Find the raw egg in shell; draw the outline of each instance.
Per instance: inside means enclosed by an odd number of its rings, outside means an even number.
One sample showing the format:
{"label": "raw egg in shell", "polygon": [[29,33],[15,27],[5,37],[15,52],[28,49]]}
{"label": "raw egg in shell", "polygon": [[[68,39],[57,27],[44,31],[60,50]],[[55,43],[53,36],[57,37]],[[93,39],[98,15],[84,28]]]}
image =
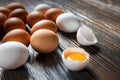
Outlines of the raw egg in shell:
{"label": "raw egg in shell", "polygon": [[84,50],[80,48],[66,48],[62,53],[62,58],[63,62],[68,69],[72,71],[78,71],[86,67],[89,61],[89,54]]}

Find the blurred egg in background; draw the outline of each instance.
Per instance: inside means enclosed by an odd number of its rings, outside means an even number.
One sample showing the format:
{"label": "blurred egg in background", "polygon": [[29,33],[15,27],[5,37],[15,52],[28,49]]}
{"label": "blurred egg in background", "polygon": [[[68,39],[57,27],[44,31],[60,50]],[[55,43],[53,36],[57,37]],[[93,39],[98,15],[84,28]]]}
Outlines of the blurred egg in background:
{"label": "blurred egg in background", "polygon": [[2,42],[3,43],[11,41],[16,41],[22,43],[27,46],[29,45],[30,41],[30,34],[29,33],[22,29],[15,29],[10,31],[3,37]]}
{"label": "blurred egg in background", "polygon": [[42,13],[44,15],[47,10],[51,8],[50,7],[48,4],[41,3],[43,4],[38,4],[34,9],[34,11],[38,11]]}
{"label": "blurred egg in background", "polygon": [[45,14],[46,18],[55,22],[56,22],[56,18],[61,14],[65,12],[61,9],[57,8],[52,8],[48,10],[47,10]]}
{"label": "blurred egg in background", "polygon": [[42,13],[37,11],[34,11],[28,14],[26,20],[27,20],[27,24],[30,25],[28,26],[32,28],[33,25],[39,21],[45,19],[45,17]]}
{"label": "blurred egg in background", "polygon": [[34,24],[31,30],[31,34],[33,34],[36,30],[43,29],[47,29],[52,31],[56,33],[57,33],[57,26],[53,21],[49,20],[42,20]]}
{"label": "blurred egg in background", "polygon": [[4,32],[6,33],[14,29],[21,29],[25,30],[26,28],[24,23],[21,19],[14,17],[10,17],[12,18],[8,18],[4,23]]}

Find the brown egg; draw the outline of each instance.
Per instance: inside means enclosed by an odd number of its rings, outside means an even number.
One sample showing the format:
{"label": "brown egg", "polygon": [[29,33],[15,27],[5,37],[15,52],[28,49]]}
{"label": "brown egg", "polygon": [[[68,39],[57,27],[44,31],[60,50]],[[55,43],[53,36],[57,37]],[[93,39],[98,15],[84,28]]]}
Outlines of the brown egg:
{"label": "brown egg", "polygon": [[9,15],[10,11],[8,8],[4,7],[0,7],[0,12],[1,12],[7,16]]}
{"label": "brown egg", "polygon": [[0,34],[3,33],[3,29],[4,23],[7,18],[8,17],[4,14],[0,12]]}
{"label": "brown egg", "polygon": [[16,9],[14,10],[10,13],[8,17],[15,17],[19,18],[24,21],[25,24],[26,22],[26,18],[28,14],[26,10],[22,9]]}
{"label": "brown egg", "polygon": [[24,22],[20,19],[15,17],[11,17],[13,18],[8,18],[4,23],[4,29],[5,33],[6,33],[14,29],[21,29],[25,30],[26,29],[25,26]]}
{"label": "brown egg", "polygon": [[57,17],[61,14],[65,12],[64,11],[58,8],[52,8],[48,10],[47,11],[45,14],[46,18],[51,20],[55,22]]}
{"label": "brown egg", "polygon": [[11,10],[12,11],[15,9],[22,8],[20,9],[25,9],[23,5],[22,4],[17,2],[14,2],[9,4],[5,7]]}
{"label": "brown egg", "polygon": [[59,43],[59,38],[58,40],[57,34],[50,30],[44,29],[40,29],[42,30],[38,30],[33,33],[30,40],[31,45],[33,49],[40,53],[46,54],[51,52],[55,50],[57,47]]}
{"label": "brown egg", "polygon": [[37,22],[41,20],[45,19],[45,17],[41,12],[36,11],[29,13],[27,16],[27,22],[30,27],[31,27]]}
{"label": "brown egg", "polygon": [[48,20],[42,20],[33,25],[32,29],[31,30],[31,34],[33,34],[36,30],[43,29],[48,29],[56,33],[57,33],[57,28],[56,24],[52,21]]}
{"label": "brown egg", "polygon": [[9,32],[3,37],[2,42],[2,43],[10,41],[15,41],[20,42],[27,46],[28,46],[30,41],[30,37],[29,33],[24,30],[20,29],[15,29]]}

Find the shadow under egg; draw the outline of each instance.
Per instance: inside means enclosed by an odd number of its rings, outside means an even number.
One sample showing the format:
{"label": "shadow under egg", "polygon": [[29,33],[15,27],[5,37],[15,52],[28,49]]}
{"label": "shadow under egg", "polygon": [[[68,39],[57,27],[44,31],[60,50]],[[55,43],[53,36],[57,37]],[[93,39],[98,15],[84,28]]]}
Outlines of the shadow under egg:
{"label": "shadow under egg", "polygon": [[52,52],[47,54],[43,54],[39,53],[36,58],[36,61],[40,64],[41,64],[45,67],[49,67],[49,68],[57,65],[59,61],[59,57],[55,51]]}
{"label": "shadow under egg", "polygon": [[89,68],[87,67],[79,71],[70,71],[70,70],[66,73],[67,75],[70,79],[71,80],[71,79],[78,80],[91,80],[95,79],[96,80],[97,79],[96,74]]}
{"label": "shadow under egg", "polygon": [[29,80],[30,76],[30,74],[26,67],[24,66],[22,66],[18,68],[13,70],[3,70],[1,80],[9,80],[7,79],[12,80],[21,80],[19,79],[24,80]]}
{"label": "shadow under egg", "polygon": [[84,46],[80,45],[80,47],[81,47],[87,51],[89,53],[93,55],[99,54],[97,53],[100,52],[100,48],[94,45],[88,46]]}

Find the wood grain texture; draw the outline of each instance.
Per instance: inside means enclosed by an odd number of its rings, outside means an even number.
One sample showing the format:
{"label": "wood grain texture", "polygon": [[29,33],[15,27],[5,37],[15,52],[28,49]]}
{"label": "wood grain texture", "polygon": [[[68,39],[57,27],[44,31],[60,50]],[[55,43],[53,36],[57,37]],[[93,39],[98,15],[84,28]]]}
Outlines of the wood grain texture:
{"label": "wood grain texture", "polygon": [[[29,12],[33,11],[34,7],[39,4],[42,3],[46,3],[50,5],[52,7],[58,7],[68,12],[74,13],[79,19],[81,24],[87,25],[87,26],[93,30],[98,40],[98,43],[92,46],[90,46],[86,47],[79,44],[78,43],[76,39],[76,33],[71,34],[61,33],[63,32],[58,32],[59,40],[60,42],[58,48],[53,52],[49,54],[45,55],[43,55],[39,54],[32,49],[30,45],[29,47],[30,53],[30,57],[26,64],[23,66],[15,70],[11,70],[11,71],[0,69],[0,79],[3,80],[120,80],[120,0],[0,0],[0,6],[5,6],[11,2],[19,2],[23,4],[28,12]],[[61,54],[63,50],[68,47],[79,47],[85,49],[90,55],[90,61],[87,67],[84,69],[80,71],[74,72],[67,69],[64,65],[61,59]]]}

